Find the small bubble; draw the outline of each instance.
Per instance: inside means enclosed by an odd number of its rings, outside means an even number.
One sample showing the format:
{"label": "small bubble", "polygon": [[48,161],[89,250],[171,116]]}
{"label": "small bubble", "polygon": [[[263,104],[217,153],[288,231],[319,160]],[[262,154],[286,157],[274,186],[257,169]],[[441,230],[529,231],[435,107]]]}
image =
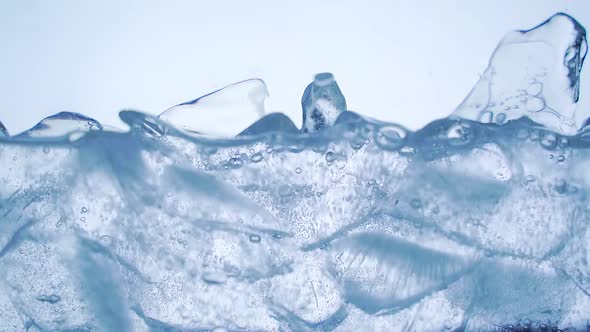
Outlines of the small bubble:
{"label": "small bubble", "polygon": [[265,149],[266,153],[268,153],[269,154],[273,152],[275,150],[271,147],[267,147],[266,151]]}
{"label": "small bubble", "polygon": [[252,155],[253,153],[254,155],[255,151],[254,149],[250,149],[249,151]]}
{"label": "small bubble", "polygon": [[258,235],[250,235],[249,237],[249,241],[254,243],[258,243],[261,242],[261,237]]}
{"label": "small bubble", "polygon": [[263,160],[263,155],[259,152],[258,152],[251,155],[250,160],[252,162],[257,163]]}
{"label": "small bubble", "polygon": [[85,222],[86,220],[86,218],[85,217],[81,217],[80,220],[80,221]]}
{"label": "small bubble", "polygon": [[559,155],[557,159],[558,162],[562,162],[565,161],[566,157],[562,154],[563,155]]}
{"label": "small bubble", "polygon": [[93,231],[92,234],[93,237],[98,237],[99,235],[99,233],[97,231]]}
{"label": "small bubble", "polygon": [[82,207],[81,209],[81,213],[83,214],[88,212],[88,209],[86,207]]}
{"label": "small bubble", "polygon": [[302,173],[302,169],[299,167],[298,166],[295,170],[295,171],[297,174],[301,174]]}
{"label": "small bubble", "polygon": [[50,152],[50,148],[46,146],[44,146],[43,149],[42,149],[45,154],[49,153]]}
{"label": "small bubble", "polygon": [[17,160],[17,156],[14,156],[13,159],[13,161],[16,161]]}
{"label": "small bubble", "polygon": [[527,175],[526,177],[526,181],[529,182],[534,182],[536,180],[535,176],[531,175]]}

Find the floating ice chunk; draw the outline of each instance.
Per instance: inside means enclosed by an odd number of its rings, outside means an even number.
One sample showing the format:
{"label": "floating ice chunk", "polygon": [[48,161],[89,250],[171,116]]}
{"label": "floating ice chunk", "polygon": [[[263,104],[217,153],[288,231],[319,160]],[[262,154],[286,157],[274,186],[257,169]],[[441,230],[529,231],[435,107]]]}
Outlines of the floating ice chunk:
{"label": "floating ice chunk", "polygon": [[9,136],[8,131],[5,126],[4,126],[2,122],[0,122],[0,136]]}
{"label": "floating ice chunk", "polygon": [[526,116],[534,121],[562,134],[573,135],[580,129],[589,115],[580,111],[576,114],[576,107],[579,97],[580,73],[587,50],[586,31],[576,20],[565,14],[560,13],[553,16],[532,30],[511,32],[504,37],[492,55],[488,67],[478,82],[467,97],[453,114],[466,119],[503,124],[507,121]]}
{"label": "floating ice chunk", "polygon": [[315,132],[334,124],[340,113],[347,110],[345,99],[332,74],[330,73],[320,73],[315,76],[314,81],[307,86],[302,97],[303,120],[302,129],[303,132]]}
{"label": "floating ice chunk", "polygon": [[250,125],[265,115],[265,101],[268,96],[267,87],[262,79],[250,79],[235,83],[191,101],[180,104],[169,109],[158,116],[160,118],[182,129],[193,132],[218,136],[229,137],[238,135]]}
{"label": "floating ice chunk", "polygon": [[336,278],[341,280],[348,301],[366,312],[371,314],[406,307],[435,291],[444,288],[452,281],[456,279],[470,266],[470,262],[461,257],[452,255],[426,248],[401,240],[375,233],[362,233],[341,239],[336,243],[334,257],[331,268]]}
{"label": "floating ice chunk", "polygon": [[250,126],[238,135],[240,136],[251,135],[256,135],[265,133],[270,132],[275,132],[290,133],[294,134],[299,132],[298,128],[294,124],[289,117],[281,113],[272,113],[265,116]]}
{"label": "floating ice chunk", "polygon": [[89,117],[77,113],[65,112],[61,112],[43,119],[32,128],[16,136],[19,137],[58,137],[77,131],[91,131],[102,130],[102,125],[97,121]]}

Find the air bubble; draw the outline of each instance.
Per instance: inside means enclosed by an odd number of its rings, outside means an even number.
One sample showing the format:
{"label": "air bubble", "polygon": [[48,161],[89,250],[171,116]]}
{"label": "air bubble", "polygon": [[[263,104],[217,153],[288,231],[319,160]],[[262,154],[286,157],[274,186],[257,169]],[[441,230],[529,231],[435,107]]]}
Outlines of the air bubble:
{"label": "air bubble", "polygon": [[545,107],[545,103],[543,99],[536,97],[532,97],[534,98],[528,98],[526,102],[526,107],[528,111],[533,112],[537,112],[542,111]]}
{"label": "air bubble", "polygon": [[261,242],[261,237],[258,235],[250,235],[249,237],[249,241],[254,243],[258,243]]}
{"label": "air bubble", "polygon": [[496,117],[495,122],[500,125],[504,124],[506,121],[506,114],[504,113],[499,113],[495,115],[497,116]]}
{"label": "air bubble", "polygon": [[562,154],[563,155],[559,155],[557,159],[558,162],[562,162],[565,161],[566,157]]}
{"label": "air bubble", "polygon": [[226,162],[224,166],[227,168],[233,169],[237,169],[243,166],[244,162],[243,162],[242,158],[238,158],[235,157],[231,158]]}
{"label": "air bubble", "polygon": [[263,157],[262,153],[258,152],[250,156],[250,161],[256,163],[262,161]]}
{"label": "air bubble", "polygon": [[374,135],[374,139],[378,146],[386,150],[396,150],[400,148],[403,144],[407,134],[406,130],[401,127],[394,125],[388,125],[379,128]]}
{"label": "air bubble", "polygon": [[88,212],[88,209],[86,207],[82,207],[81,209],[81,213],[83,214]]}
{"label": "air bubble", "polygon": [[535,82],[528,87],[526,91],[527,93],[528,94],[532,96],[538,96],[541,94],[543,86],[540,82]]}
{"label": "air bubble", "polygon": [[107,235],[101,235],[99,239],[102,244],[107,247],[112,245],[113,243],[113,238],[111,236]]}
{"label": "air bubble", "polygon": [[540,142],[541,146],[546,149],[548,150],[552,150],[556,148],[557,144],[557,138],[554,134],[550,133],[546,133],[548,134],[545,134]]}
{"label": "air bubble", "polygon": [[295,170],[295,171],[297,174],[301,174],[302,173],[302,169],[299,167],[298,166]]}
{"label": "air bubble", "polygon": [[41,302],[46,302],[52,304],[54,304],[60,301],[61,301],[61,297],[57,295],[54,294],[48,295],[43,294],[36,297],[37,300]]}
{"label": "air bubble", "polygon": [[422,207],[422,202],[418,199],[412,199],[410,203],[410,204],[413,208],[418,209]]}
{"label": "air bubble", "polygon": [[337,156],[335,152],[330,151],[326,153],[325,158],[328,163],[331,163],[337,160]]}

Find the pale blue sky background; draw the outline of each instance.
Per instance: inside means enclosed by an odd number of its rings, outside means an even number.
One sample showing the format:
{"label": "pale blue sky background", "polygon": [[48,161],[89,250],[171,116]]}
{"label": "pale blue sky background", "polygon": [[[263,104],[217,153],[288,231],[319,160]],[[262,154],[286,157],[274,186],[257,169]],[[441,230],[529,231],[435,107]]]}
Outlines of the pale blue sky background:
{"label": "pale blue sky background", "polygon": [[[13,134],[32,126],[42,118],[60,111],[74,111],[88,115],[106,124],[120,125],[117,114],[120,109],[131,108],[157,114],[171,106],[192,99],[233,82],[253,77],[264,78],[271,94],[270,106],[291,116],[298,125],[301,121],[300,99],[304,88],[316,72],[329,71],[334,73],[351,109],[377,118],[400,123],[414,129],[450,113],[467,94],[485,68],[493,49],[508,30],[531,28],[560,10],[568,13],[590,28],[590,0],[497,0],[491,1],[463,0],[441,1],[412,0],[324,1],[320,0],[284,1],[260,0],[238,1],[113,1],[64,1],[0,0],[0,118]],[[581,107],[590,108],[590,69],[584,68],[582,82]]]}

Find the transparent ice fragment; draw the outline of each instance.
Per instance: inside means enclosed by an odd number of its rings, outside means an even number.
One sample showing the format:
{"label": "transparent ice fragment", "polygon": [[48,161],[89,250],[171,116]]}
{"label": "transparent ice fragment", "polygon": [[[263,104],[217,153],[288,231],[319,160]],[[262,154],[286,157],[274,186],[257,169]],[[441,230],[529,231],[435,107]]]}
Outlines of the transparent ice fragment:
{"label": "transparent ice fragment", "polygon": [[268,91],[263,79],[250,79],[235,83],[191,101],[180,104],[169,109],[158,116],[160,118],[180,128],[191,132],[226,137],[232,137],[238,135],[250,125],[265,116],[265,101],[268,96]]}
{"label": "transparent ice fragment", "polygon": [[576,114],[576,105],[579,99],[580,73],[587,50],[586,33],[584,28],[574,19],[568,15],[559,13],[531,30],[510,32],[506,35],[495,50],[483,75],[467,97],[452,114],[467,119],[489,123],[503,124],[508,121],[526,116],[532,120],[562,134],[573,135],[580,129],[589,115],[580,110]]}
{"label": "transparent ice fragment", "polygon": [[320,73],[315,76],[314,81],[307,86],[302,97],[303,120],[302,129],[303,132],[315,132],[333,125],[341,112],[346,111],[347,108],[345,99],[332,74],[330,73]]}
{"label": "transparent ice fragment", "polygon": [[102,130],[102,125],[97,121],[81,114],[69,112],[61,112],[44,119],[28,130],[16,136],[19,137],[59,137],[74,132],[81,132]]}
{"label": "transparent ice fragment", "polygon": [[261,118],[239,134],[241,136],[262,134],[270,132],[290,133],[292,134],[300,132],[294,124],[289,117],[281,113],[271,113]]}
{"label": "transparent ice fragment", "polygon": [[2,122],[0,122],[0,136],[9,136],[8,131],[5,126],[4,126]]}

